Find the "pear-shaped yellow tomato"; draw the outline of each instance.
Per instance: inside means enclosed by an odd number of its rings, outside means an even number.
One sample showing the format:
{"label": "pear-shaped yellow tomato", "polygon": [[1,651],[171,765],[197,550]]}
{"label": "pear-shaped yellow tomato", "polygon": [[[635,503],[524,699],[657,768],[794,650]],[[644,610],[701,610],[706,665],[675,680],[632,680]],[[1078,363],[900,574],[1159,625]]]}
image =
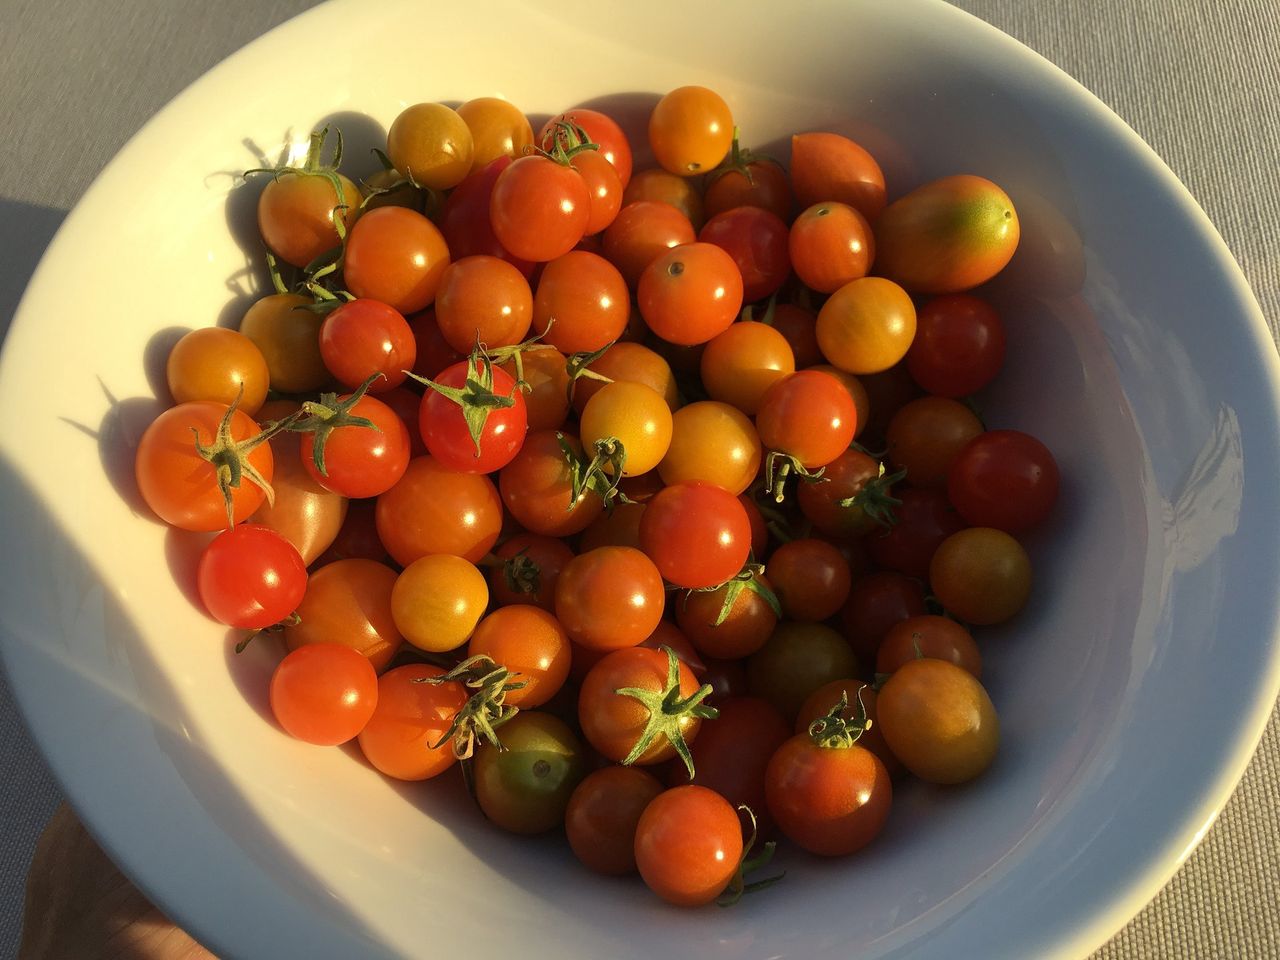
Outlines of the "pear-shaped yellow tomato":
{"label": "pear-shaped yellow tomato", "polygon": [[974,175],[954,175],[927,183],[888,206],[875,224],[876,272],[893,280],[912,293],[952,293],[970,289],[994,277],[1011,260],[1020,236],[1018,216],[1007,194],[993,182]]}

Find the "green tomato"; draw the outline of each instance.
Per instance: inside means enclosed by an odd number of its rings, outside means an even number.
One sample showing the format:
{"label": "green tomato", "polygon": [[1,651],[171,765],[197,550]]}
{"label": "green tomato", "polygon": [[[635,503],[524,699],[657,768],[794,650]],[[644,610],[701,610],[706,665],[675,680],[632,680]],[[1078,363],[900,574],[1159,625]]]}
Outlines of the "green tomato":
{"label": "green tomato", "polygon": [[497,729],[504,750],[499,750],[487,743],[478,749],[475,758],[475,785],[477,799],[485,815],[499,827],[517,834],[536,834],[551,830],[563,824],[566,807],[574,789],[587,773],[581,742],[566,724],[553,715],[525,710]]}

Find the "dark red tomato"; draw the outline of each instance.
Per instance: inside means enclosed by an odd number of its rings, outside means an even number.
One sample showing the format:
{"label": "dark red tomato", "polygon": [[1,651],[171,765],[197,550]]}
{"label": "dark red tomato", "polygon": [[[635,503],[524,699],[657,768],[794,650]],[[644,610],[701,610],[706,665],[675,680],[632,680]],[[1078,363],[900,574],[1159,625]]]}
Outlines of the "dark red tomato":
{"label": "dark red tomato", "polygon": [[670,789],[652,801],[641,816],[636,831],[635,852],[638,869],[647,886],[663,899],[678,906],[697,906],[711,902],[723,892],[737,871],[742,857],[743,841],[738,813],[724,798],[711,790],[693,784]]}
{"label": "dark red tomato", "polygon": [[903,487],[893,494],[902,501],[899,505],[890,507],[893,519],[892,526],[882,527],[867,534],[862,542],[876,566],[921,579],[927,579],[929,564],[936,549],[948,537],[967,525],[942,491]]}
{"label": "dark red tomato", "polygon": [[851,584],[851,575],[848,563],[837,547],[825,541],[814,538],[801,538],[779,545],[769,557],[767,565],[768,576],[787,619],[797,621],[822,621],[836,614],[846,602]]}
{"label": "dark red tomato", "polygon": [[859,379],[865,389],[870,414],[868,422],[860,433],[860,443],[871,449],[883,449],[888,426],[893,416],[907,403],[921,395],[920,389],[912,378],[903,362],[879,373],[860,376]]}
{"label": "dark red tomato", "polygon": [[[443,336],[433,310],[428,310],[406,318],[414,334],[416,345],[416,357],[412,372],[421,377],[434,378],[447,367],[462,360],[464,356],[453,349]],[[410,384],[417,389],[417,385],[411,380]]]}
{"label": "dark red tomato", "polygon": [[282,660],[273,673],[270,685],[270,702],[273,714],[284,730],[295,738],[319,745],[338,745],[356,737],[373,715],[377,703],[378,683],[376,671],[368,658],[350,647],[335,643],[312,643],[295,649]]}
{"label": "dark red tomato", "polygon": [[722,702],[725,698],[746,696],[748,692],[748,680],[745,661],[738,659],[726,660],[703,657],[705,669],[698,679],[713,688],[708,700],[713,704]]}
{"label": "dark red tomato", "polygon": [[638,201],[624,206],[614,221],[603,233],[603,254],[620,272],[630,287],[634,288],[648,264],[659,255],[670,248],[696,241],[696,233],[687,216],[675,207],[667,203],[654,201]]}
{"label": "dark red tomato", "polygon": [[822,482],[801,484],[797,490],[797,498],[803,515],[822,533],[830,537],[849,538],[861,536],[877,526],[874,509],[869,512],[866,506],[882,499],[874,496],[874,486],[870,493],[866,492],[869,484],[879,479],[882,467],[879,461],[857,449],[849,448],[825,467]]}
{"label": "dark red tomato", "polygon": [[348,289],[358,297],[381,301],[405,315],[422,310],[433,302],[444,272],[450,261],[450,252],[444,237],[433,223],[421,214],[403,207],[381,207],[366,212],[356,222],[347,239],[343,264],[343,276]]}
{"label": "dark red tomato", "polygon": [[645,503],[617,503],[610,512],[600,513],[583,532],[579,545],[581,552],[603,546],[629,546],[640,550],[639,527],[645,508]]}
{"label": "dark red tomato", "polygon": [[636,830],[643,811],[663,790],[662,784],[649,773],[634,767],[608,766],[589,774],[577,787],[571,797],[565,815],[565,831],[571,850],[587,868],[598,873],[620,876],[636,872],[636,863],[634,850]]}
{"label": "dark red tomato", "polygon": [[977,392],[991,382],[1002,368],[1005,352],[1005,332],[998,313],[986,302],[970,294],[951,294],[933,298],[918,311],[916,335],[906,357],[907,367],[913,379],[929,394],[957,398]]}
{"label": "dark red tomato", "polygon": [[[691,747],[696,775],[692,782],[715,791],[736,807],[744,804],[752,810],[761,833],[768,835],[770,826],[765,796],[765,772],[774,751],[793,734],[779,710],[765,700],[750,696],[717,701],[718,717],[703,721],[698,737]],[[674,786],[690,782],[683,765],[673,765],[669,782]]]}
{"label": "dark red tomato", "polygon": [[767,298],[778,290],[791,274],[791,263],[788,244],[789,231],[785,222],[774,214],[758,206],[742,206],[714,215],[699,232],[699,241],[714,244],[728,252],[738,267],[742,277],[744,302],[752,302]]}
{"label": "dark red tomato", "polygon": [[646,325],[659,337],[668,342],[688,346],[707,342],[725,330],[737,319],[743,303],[743,278],[734,259],[722,248],[711,243],[696,242],[681,245],[661,253],[652,260],[641,274],[637,288],[637,301]]}
{"label": "dark red tomato", "polygon": [[898,467],[906,471],[905,481],[909,486],[939,489],[945,488],[952,464],[966,445],[983,432],[983,424],[974,412],[962,402],[944,397],[926,396],[911,401],[902,406],[889,422],[886,433],[886,445],[889,459]]}
{"label": "dark red tomato", "polygon": [[793,304],[775,304],[771,324],[787,341],[791,347],[796,369],[803,369],[826,363],[822,353],[816,337],[816,315],[811,311]]}
{"label": "dark red tomato", "polygon": [[843,856],[859,851],[879,835],[887,821],[892,798],[892,784],[887,770],[875,754],[858,743],[847,746],[827,746],[816,742],[807,732],[791,737],[771,758],[766,773],[766,796],[770,812],[784,835],[809,852],[824,856]]}
{"label": "dark red tomato", "polygon": [[341,305],[327,315],[320,329],[320,351],[326,367],[341,384],[351,390],[357,389],[371,374],[382,374],[368,388],[369,393],[385,393],[405,381],[405,371],[413,368],[416,358],[416,343],[413,332],[403,315],[389,306],[374,300],[357,299]]}
{"label": "dark red tomato", "polygon": [[891,627],[908,618],[926,613],[924,590],[920,581],[895,572],[877,572],[863,577],[853,583],[848,599],[841,613],[845,636],[863,662],[874,663],[881,640]]}
{"label": "dark red tomato", "polygon": [[575,502],[573,495],[573,468],[567,460],[562,441],[580,457],[583,449],[575,436],[548,430],[529,433],[519,452],[498,477],[503,501],[514,519],[529,531],[547,536],[566,537],[583,531],[603,510],[603,500],[594,490],[582,490]]}
{"label": "dark red tomato", "polygon": [[633,166],[633,154],[627,137],[617,122],[604,113],[588,108],[574,108],[549,119],[543,126],[539,134],[538,141],[548,151],[554,144],[553,136],[559,122],[567,121],[581,128],[587,134],[589,141],[598,145],[600,153],[613,165],[624,188],[630,182]]}
{"label": "dark red tomato", "polygon": [[[326,488],[349,498],[377,497],[396,484],[404,473],[409,461],[409,436],[405,424],[388,405],[366,394],[349,409],[350,416],[368,419],[374,426],[349,425],[336,427],[329,434],[323,450],[324,473],[316,466],[314,452],[315,433],[306,433],[301,436],[301,455],[308,472],[317,483]],[[339,402],[345,401],[349,397],[340,397]]]}
{"label": "dark red tomato", "polygon": [[343,559],[365,559],[384,562],[388,559],[388,553],[379,536],[376,524],[376,500],[368,499],[348,501],[347,511],[336,536],[325,552],[317,559],[315,566],[320,567]]}
{"label": "dark red tomato", "polygon": [[[487,417],[478,436],[473,439],[463,406],[431,387],[423,396],[419,419],[422,437],[430,454],[446,467],[463,472],[490,473],[501,469],[511,462],[519,451],[527,433],[527,412],[523,392],[517,387],[514,379],[499,367],[491,367],[492,394],[513,400],[512,406],[486,406]],[[476,374],[476,368],[469,360],[444,370],[435,381],[441,386],[453,390],[463,390]]]}
{"label": "dark red tomato", "polygon": [[377,500],[376,514],[377,534],[397,564],[407,566],[420,557],[432,554],[450,554],[477,563],[497,542],[502,524],[502,502],[495,486],[487,476],[449,470],[429,455],[411,461],[400,481]]}
{"label": "dark red tomato", "polygon": [[747,162],[744,172],[734,169],[715,174],[706,187],[703,202],[705,214],[710,217],[737,207],[752,206],[766,209],[785,222],[790,220],[792,204],[791,190],[786,172],[775,162],[764,158]]}
{"label": "dark red tomato", "polygon": [[779,619],[763,592],[772,590],[772,586],[763,575],[756,575],[749,585],[736,579],[713,590],[691,591],[674,601],[678,624],[699,652],[709,657],[730,659],[746,657],[760,649],[769,640]]}
{"label": "dark red tomato", "polygon": [[738,497],[719,487],[700,481],[689,481],[666,487],[649,501],[640,524],[640,543],[666,580],[678,586],[694,589],[716,586],[735,576],[747,562],[751,544],[750,522]]}
{"label": "dark red tomato", "polygon": [[795,457],[804,468],[812,469],[828,465],[850,447],[856,427],[856,409],[852,397],[838,380],[822,372],[802,370],[780,379],[766,392],[757,415],[757,428],[764,447]]}
{"label": "dark red tomato", "polygon": [[854,677],[833,681],[821,687],[808,697],[802,706],[795,722],[795,733],[805,733],[814,721],[831,713],[844,694],[847,705],[841,715],[843,719],[854,720],[858,713],[858,702],[872,725],[858,738],[858,743],[876,755],[882,762],[892,778],[900,777],[906,770],[893,754],[884,738],[878,722],[877,707],[877,694],[873,686],[862,680]]}
{"label": "dark red tomato", "polygon": [[561,571],[575,557],[573,552],[561,539],[524,532],[511,537],[493,552],[502,563],[489,569],[490,594],[496,605],[531,604],[554,612],[554,590]]}
{"label": "dark red tomato", "polygon": [[220,622],[237,628],[256,630],[276,625],[294,611],[305,593],[307,578],[306,566],[296,547],[275,531],[257,524],[242,524],[221,533],[210,542],[201,556],[197,576],[198,592],[209,614]]}
{"label": "dark red tomato", "polygon": [[606,157],[596,151],[587,150],[575,154],[570,160],[570,165],[581,174],[587,186],[590,198],[590,211],[585,236],[592,236],[601,232],[615,219],[621,207],[624,188],[616,170]]}
{"label": "dark red tomato", "polygon": [[848,282],[865,277],[874,258],[874,242],[872,229],[860,213],[850,206],[833,201],[824,201],[810,207],[801,213],[793,223],[789,239],[789,252],[796,274],[805,285],[821,293],[832,293]]}
{"label": "dark red tomato", "polygon": [[584,237],[589,220],[591,199],[586,182],[576,169],[541,155],[527,155],[514,161],[500,173],[494,185],[490,201],[490,219],[494,233],[503,247],[520,257],[535,262],[550,261],[570,251]]}
{"label": "dark red tomato", "polygon": [[973,526],[993,527],[1009,533],[1018,533],[1041,523],[1051,512],[1058,496],[1060,481],[1059,469],[1051,452],[1037,439],[1020,431],[998,430],[982,434],[970,441],[952,463],[947,479],[948,497],[965,520]]}
{"label": "dark red tomato", "polygon": [[488,255],[503,259],[511,263],[527,278],[533,274],[533,262],[515,256],[502,245],[493,231],[489,215],[491,196],[498,177],[512,162],[512,157],[503,156],[494,160],[482,169],[469,175],[450,192],[439,217],[439,227],[446,240],[452,256],[456,259],[477,255]]}
{"label": "dark red tomato", "polygon": [[946,660],[967,671],[977,679],[981,679],[982,663],[980,652],[970,632],[959,623],[946,617],[933,615],[924,615],[909,618],[898,623],[885,634],[877,654],[876,671],[881,674],[891,674],[904,664],[914,659],[923,658]]}

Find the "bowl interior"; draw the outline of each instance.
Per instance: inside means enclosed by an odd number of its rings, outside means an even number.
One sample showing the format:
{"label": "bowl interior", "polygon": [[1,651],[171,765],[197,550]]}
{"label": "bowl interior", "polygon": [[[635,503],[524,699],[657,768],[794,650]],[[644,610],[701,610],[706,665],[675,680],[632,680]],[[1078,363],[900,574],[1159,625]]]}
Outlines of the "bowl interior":
{"label": "bowl interior", "polygon": [[[0,509],[16,570],[0,584],[5,659],[18,697],[57,773],[97,834],[167,909],[227,955],[421,955],[463,945],[486,957],[518,945],[524,955],[770,957],[905,956],[1075,956],[1090,949],[1155,892],[1223,801],[1253,746],[1276,688],[1275,601],[1242,588],[1276,574],[1276,360],[1255,305],[1213,231],[1176,181],[1118,120],[1047,64],[985,25],[939,3],[815,3],[743,16],[727,4],[652,3],[612,10],[607,27],[579,0],[550,6],[500,0],[478,11],[432,9],[396,2],[328,4],[290,23],[233,57],[181,96],[130,143],[68,220],[33,281],[0,360],[0,398],[21,412],[0,440]],[[989,425],[1030,429],[1057,454],[1065,482],[1053,522],[1027,541],[1038,580],[1031,605],[1013,625],[979,635],[1003,729],[1002,753],[989,775],[967,789],[902,788],[886,835],[853,862],[828,863],[791,851],[786,881],[733,910],[682,912],[661,906],[633,881],[605,881],[580,871],[561,841],[500,836],[465,801],[457,778],[411,786],[382,779],[351,748],[324,750],[293,742],[266,720],[265,686],[278,652],[262,642],[236,657],[225,632],[192,606],[192,573],[203,539],[165,531],[141,505],[132,481],[133,443],[166,401],[162,360],[177,330],[235,322],[265,286],[253,226],[254,187],[239,187],[234,173],[303,148],[308,131],[326,121],[342,127],[352,174],[369,173],[368,150],[407,103],[502,95],[538,118],[581,103],[612,111],[630,132],[642,163],[646,113],[663,90],[700,82],[725,94],[747,141],[785,160],[791,132],[823,128],[851,135],[880,159],[893,196],[943,173],[977,172],[1004,185],[1020,210],[1025,239],[1012,267],[991,290],[1010,332],[1007,370],[981,400]]]}

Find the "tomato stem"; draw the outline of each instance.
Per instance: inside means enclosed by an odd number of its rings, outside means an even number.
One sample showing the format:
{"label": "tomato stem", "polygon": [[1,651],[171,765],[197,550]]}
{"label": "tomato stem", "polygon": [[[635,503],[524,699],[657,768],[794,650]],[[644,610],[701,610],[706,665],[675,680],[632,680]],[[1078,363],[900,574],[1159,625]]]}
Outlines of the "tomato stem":
{"label": "tomato stem", "polygon": [[660,736],[665,737],[683,761],[690,779],[694,779],[695,773],[692,757],[681,727],[681,722],[686,716],[712,720],[720,714],[718,710],[701,702],[714,691],[710,684],[704,684],[687,698],[680,698],[680,682],[679,661],[671,648],[664,645],[659,648],[668,657],[668,672],[664,688],[660,691],[631,687],[619,688],[614,691],[617,695],[635,698],[649,710],[649,717],[643,730],[629,754],[622,761],[623,766],[634,764]]}
{"label": "tomato stem", "polygon": [[718,906],[725,907],[732,906],[741,900],[742,896],[771,886],[781,881],[785,876],[785,871],[774,876],[751,882],[745,882],[746,875],[763,868],[771,862],[777,846],[773,841],[766,842],[755,857],[749,856],[758,839],[758,822],[755,814],[747,804],[739,804],[737,810],[748,816],[750,827],[739,862],[737,871],[726,889],[716,901]]}
{"label": "tomato stem", "polygon": [[891,528],[899,521],[897,516],[892,509],[903,502],[892,495],[891,488],[906,477],[906,470],[902,469],[892,474],[887,474],[885,464],[880,462],[878,476],[869,481],[852,496],[837,501],[837,505],[844,509],[858,508],[871,520],[886,528]]}
{"label": "tomato stem", "polygon": [[336,393],[323,393],[318,401],[305,401],[296,421],[285,428],[294,432],[314,434],[312,453],[312,463],[323,478],[328,476],[324,453],[329,438],[333,431],[341,427],[363,427],[381,432],[379,427],[367,418],[353,415],[349,412],[365,395],[370,385],[384,374],[374,372],[346,400],[339,400]]}
{"label": "tomato stem", "polygon": [[533,559],[528,556],[526,550],[522,550],[502,563],[502,571],[505,583],[511,592],[527,595],[537,595],[541,586],[541,568]]}
{"label": "tomato stem", "polygon": [[493,391],[493,361],[478,345],[468,357],[464,386],[460,388],[447,386],[425,377],[406,371],[407,375],[454,403],[460,408],[470,436],[473,441],[477,458],[482,455],[481,438],[491,410],[498,408],[509,408],[514,406],[516,394],[520,389],[518,381],[513,387],[511,394],[506,397]]}
{"label": "tomato stem", "polygon": [[868,685],[864,684],[858,688],[856,697],[857,711],[851,719],[844,716],[845,710],[850,706],[846,691],[842,690],[839,702],[826,715],[815,720],[808,727],[808,735],[815,744],[823,748],[836,749],[846,749],[853,746],[863,734],[873,725],[869,718],[862,697],[862,691]]}
{"label": "tomato stem", "polygon": [[454,757],[465,762],[473,755],[477,739],[487,742],[500,751],[504,749],[495,730],[518,713],[518,708],[505,703],[506,693],[527,686],[528,680],[512,680],[513,673],[486,655],[477,655],[463,661],[442,676],[428,678],[418,678],[413,681],[437,685],[449,682],[460,682],[467,688],[475,691],[454,717],[448,729],[431,748],[435,749],[452,740]]}
{"label": "tomato stem", "polygon": [[823,480],[825,467],[820,468],[815,472],[806,468],[795,456],[778,451],[770,451],[766,457],[765,492],[777,503],[782,503],[785,498],[785,488],[787,480],[793,474],[806,481],[815,482]]}
{"label": "tomato stem", "polygon": [[576,382],[581,378],[587,378],[610,384],[612,379],[589,369],[590,365],[603,357],[606,352],[618,341],[614,340],[595,351],[584,351],[572,354],[566,359],[566,371],[568,376],[567,395],[571,405],[573,401]]}
{"label": "tomato stem", "polygon": [[610,507],[614,502],[630,502],[619,486],[626,463],[626,453],[624,445],[615,436],[596,440],[593,458],[589,462],[571,446],[561,433],[556,434],[571,472],[571,498],[567,510],[572,510],[586,490],[593,491],[601,497],[606,507]]}

